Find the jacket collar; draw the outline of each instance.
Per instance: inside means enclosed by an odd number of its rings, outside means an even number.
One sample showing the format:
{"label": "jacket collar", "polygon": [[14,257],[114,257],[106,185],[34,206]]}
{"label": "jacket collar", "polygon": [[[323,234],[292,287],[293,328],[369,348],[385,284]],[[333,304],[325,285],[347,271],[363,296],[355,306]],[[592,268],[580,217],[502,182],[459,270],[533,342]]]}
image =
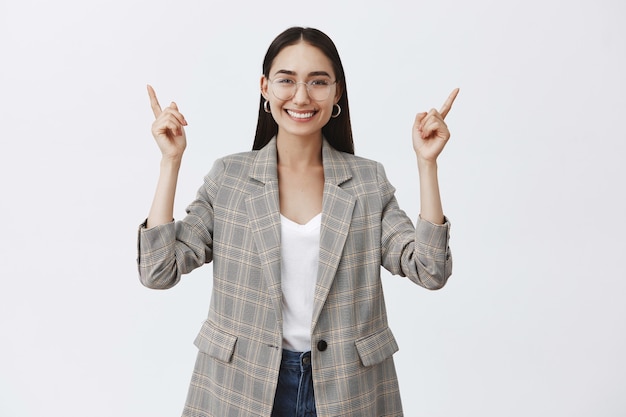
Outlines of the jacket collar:
{"label": "jacket collar", "polygon": [[[335,185],[340,185],[353,177],[345,155],[331,146],[324,137],[322,147],[322,157],[324,170],[325,182]],[[277,181],[277,156],[276,137],[273,137],[268,144],[258,151],[253,163],[250,175],[252,178],[264,184],[273,181]]]}

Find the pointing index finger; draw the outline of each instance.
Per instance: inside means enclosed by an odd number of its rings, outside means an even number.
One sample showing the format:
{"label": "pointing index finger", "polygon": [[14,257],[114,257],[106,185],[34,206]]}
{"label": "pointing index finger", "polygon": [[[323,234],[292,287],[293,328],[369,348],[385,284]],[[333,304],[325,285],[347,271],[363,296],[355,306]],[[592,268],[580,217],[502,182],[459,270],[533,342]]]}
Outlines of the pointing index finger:
{"label": "pointing index finger", "polygon": [[155,118],[159,116],[161,114],[162,110],[155,93],[154,89],[149,85],[147,85],[148,95],[149,93],[151,107],[154,114]]}
{"label": "pointing index finger", "polygon": [[441,116],[445,119],[446,116],[450,110],[454,101],[456,98],[459,92],[459,88],[455,88],[449,96],[448,98],[441,108],[440,112]]}

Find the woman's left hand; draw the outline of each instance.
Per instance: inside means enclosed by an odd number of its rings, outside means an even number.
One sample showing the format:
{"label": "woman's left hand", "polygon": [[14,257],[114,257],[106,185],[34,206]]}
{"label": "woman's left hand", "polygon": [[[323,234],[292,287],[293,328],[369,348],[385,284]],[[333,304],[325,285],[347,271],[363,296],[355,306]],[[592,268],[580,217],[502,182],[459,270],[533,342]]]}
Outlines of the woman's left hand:
{"label": "woman's left hand", "polygon": [[415,121],[412,132],[413,142],[413,146],[419,161],[430,162],[435,162],[450,137],[450,133],[444,120],[450,109],[460,89],[456,88],[452,92],[440,110],[432,109],[427,113],[423,112],[416,115]]}

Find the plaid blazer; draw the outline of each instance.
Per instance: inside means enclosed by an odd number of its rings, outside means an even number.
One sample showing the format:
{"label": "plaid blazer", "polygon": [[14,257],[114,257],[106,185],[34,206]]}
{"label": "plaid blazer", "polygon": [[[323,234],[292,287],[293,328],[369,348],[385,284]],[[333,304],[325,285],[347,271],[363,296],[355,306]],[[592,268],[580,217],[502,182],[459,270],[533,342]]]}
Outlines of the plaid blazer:
{"label": "plaid blazer", "polygon": [[[213,288],[208,316],[194,342],[199,350],[183,415],[198,417],[270,416],[281,359],[282,331],[280,264],[280,223],[276,144],[274,138],[264,149],[232,155],[216,161],[182,220],[148,229],[140,227],[138,263],[141,281],[146,287],[164,289],[179,283],[180,276],[206,263],[213,262]],[[452,261],[448,246],[449,223],[440,226],[418,219],[416,227],[398,205],[392,188],[380,163],[337,151],[324,141],[322,152],[325,178],[321,225],[319,267],[311,329],[313,382],[318,416],[402,416],[402,410],[396,373],[392,356],[399,348],[388,324],[380,276],[381,266],[395,274],[407,277],[422,287],[440,289],[451,275]]]}

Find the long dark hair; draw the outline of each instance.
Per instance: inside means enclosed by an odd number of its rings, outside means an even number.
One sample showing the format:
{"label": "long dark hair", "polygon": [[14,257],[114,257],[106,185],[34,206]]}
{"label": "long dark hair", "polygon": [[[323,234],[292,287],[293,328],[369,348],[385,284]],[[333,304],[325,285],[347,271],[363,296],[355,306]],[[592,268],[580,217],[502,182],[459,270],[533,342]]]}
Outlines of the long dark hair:
{"label": "long dark hair", "polygon": [[[279,34],[270,45],[264,59],[262,68],[264,76],[269,79],[269,74],[273,61],[283,48],[296,44],[302,41],[320,49],[329,59],[332,63],[338,86],[342,92],[338,105],[342,108],[339,116],[331,119],[322,129],[322,133],[331,146],[340,151],[354,154],[354,147],[350,119],[347,90],[344,71],[338,52],[332,40],[324,33],[314,28],[292,27]],[[265,112],[263,106],[265,100],[261,94],[260,100],[258,120],[253,150],[258,150],[265,146],[278,132],[278,126],[270,113]]]}

